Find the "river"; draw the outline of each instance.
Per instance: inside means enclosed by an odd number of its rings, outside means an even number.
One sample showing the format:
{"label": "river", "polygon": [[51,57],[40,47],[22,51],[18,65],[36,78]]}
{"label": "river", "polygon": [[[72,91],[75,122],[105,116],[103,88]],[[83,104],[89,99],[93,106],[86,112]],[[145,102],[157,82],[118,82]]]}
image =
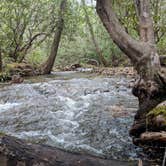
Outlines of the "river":
{"label": "river", "polygon": [[127,85],[133,80],[124,76],[109,77],[99,76],[92,74],[88,74],[76,72],[56,72],[51,75],[25,79],[24,83],[20,84],[15,84],[8,86],[4,86],[0,87],[0,131],[21,138],[23,138],[31,142],[39,143],[43,143],[73,152],[78,152],[90,154],[110,159],[126,160],[126,161],[138,159],[138,150],[132,143],[132,141],[129,136],[128,131],[133,122],[133,118],[138,106],[138,100],[131,94],[131,90]]}

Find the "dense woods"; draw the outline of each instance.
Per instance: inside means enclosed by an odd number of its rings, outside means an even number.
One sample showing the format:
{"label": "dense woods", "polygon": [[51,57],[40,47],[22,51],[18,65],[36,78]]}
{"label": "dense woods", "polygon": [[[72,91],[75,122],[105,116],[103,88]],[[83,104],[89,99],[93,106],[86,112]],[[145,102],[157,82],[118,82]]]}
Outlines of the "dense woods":
{"label": "dense woods", "polygon": [[[47,60],[47,56],[51,54],[52,47],[51,44],[55,39],[56,34],[61,25],[60,24],[60,1],[37,1],[39,2],[15,0],[11,2],[2,0],[0,12],[1,14],[1,31],[0,35],[1,43],[1,59],[5,73],[11,65],[7,65],[14,62],[18,63],[25,62],[38,67]],[[59,50],[58,55],[55,62],[57,66],[65,66],[76,62],[81,63],[87,63],[94,60],[101,65],[108,66],[129,65],[130,63],[124,58],[123,53],[119,49],[112,41],[109,37],[97,15],[95,9],[95,3],[89,3],[86,7],[84,1],[78,1],[74,0],[68,2],[65,13],[62,16],[65,23]],[[129,1],[115,2],[113,0],[113,6],[118,16],[119,21],[124,27],[126,32],[132,35],[135,39],[139,39],[138,21],[135,10],[135,4]],[[165,54],[165,18],[164,1],[159,1],[155,0],[151,2],[152,13],[154,20],[154,27],[155,41],[158,47],[158,52],[163,55]]]}
{"label": "dense woods", "polygon": [[[28,0],[15,0],[11,1],[7,0],[1,0],[0,7],[0,82],[19,83],[23,82],[23,77],[51,74],[51,72],[57,70],[61,71],[70,70],[74,70],[81,67],[86,68],[106,68],[109,70],[114,67],[133,67],[137,74],[133,76],[135,80],[132,90],[133,95],[137,97],[139,102],[138,109],[134,118],[134,122],[129,132],[134,144],[145,149],[148,148],[155,153],[157,151],[164,155],[166,144],[166,107],[164,103],[166,100],[166,36],[166,2],[161,0],[99,0],[93,1],[79,0],[40,0],[36,1]],[[3,145],[9,147],[9,152],[14,147],[11,142],[21,144],[14,137],[2,136],[1,140],[8,140]],[[48,149],[44,146],[43,150],[48,152],[48,160],[53,160],[50,156],[55,152],[55,156],[62,152],[55,149]],[[36,152],[31,156],[39,156],[37,144],[31,147],[30,151],[37,148]],[[91,163],[96,164],[95,158],[84,156]],[[13,154],[17,158],[11,161],[19,160],[20,151],[18,150],[19,154]],[[97,161],[106,165],[107,161],[101,159]],[[25,151],[29,149],[24,141]],[[28,159],[29,150],[24,154]],[[5,150],[2,147],[1,153],[6,154]],[[72,161],[78,157],[71,155]],[[64,162],[65,158],[62,158],[60,162]],[[83,161],[83,165],[88,164]]]}

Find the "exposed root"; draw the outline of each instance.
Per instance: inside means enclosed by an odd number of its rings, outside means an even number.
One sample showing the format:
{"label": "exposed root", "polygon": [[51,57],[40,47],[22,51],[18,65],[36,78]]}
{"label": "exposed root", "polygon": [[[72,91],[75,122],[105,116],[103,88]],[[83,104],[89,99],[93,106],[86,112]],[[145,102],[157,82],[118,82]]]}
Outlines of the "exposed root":
{"label": "exposed root", "polygon": [[165,143],[166,146],[166,132],[164,131],[160,131],[162,132],[148,132],[142,133],[140,137],[141,141],[146,142],[146,141],[150,142],[149,141],[153,142],[156,141],[154,142],[158,141],[164,143]]}

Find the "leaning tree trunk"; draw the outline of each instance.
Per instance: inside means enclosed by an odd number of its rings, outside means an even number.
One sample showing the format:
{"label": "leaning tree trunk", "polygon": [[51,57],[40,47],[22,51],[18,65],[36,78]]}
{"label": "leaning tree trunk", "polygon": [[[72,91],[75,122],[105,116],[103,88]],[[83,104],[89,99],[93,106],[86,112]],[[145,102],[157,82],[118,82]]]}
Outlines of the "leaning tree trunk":
{"label": "leaning tree trunk", "polygon": [[83,9],[85,14],[85,18],[88,26],[89,28],[89,30],[93,44],[94,46],[99,59],[100,64],[101,64],[106,67],[108,66],[108,63],[105,58],[103,54],[102,53],[101,49],[99,47],[97,40],[96,40],[92,24],[91,23],[88,13],[86,9],[86,7],[85,0],[82,0]]}
{"label": "leaning tree trunk", "polygon": [[2,60],[2,53],[0,48],[0,72],[2,72],[2,65],[3,67]]}
{"label": "leaning tree trunk", "polygon": [[57,28],[55,33],[54,36],[53,42],[51,47],[51,51],[49,56],[45,63],[41,66],[41,74],[50,74],[51,71],[54,65],[55,60],[57,55],[59,45],[62,33],[64,26],[64,15],[66,7],[67,0],[62,0],[60,5],[59,14],[57,25]]}
{"label": "leaning tree trunk", "polygon": [[[138,41],[134,39],[128,34],[126,33],[124,29],[119,22],[113,10],[112,3],[113,0],[97,0],[97,12],[100,18],[112,39],[117,45],[130,59],[133,65],[137,71],[140,77],[136,83],[133,89],[133,94],[138,97],[139,103],[139,108],[137,112],[135,117],[135,121],[130,132],[131,135],[134,136],[134,140],[140,138],[142,133],[146,132],[146,117],[147,113],[157,106],[157,105],[166,100],[166,75],[165,71],[161,69],[160,61],[155,42],[154,37],[153,25],[153,21],[150,15],[150,4],[149,0],[135,0],[135,4],[139,21],[140,40]],[[166,146],[166,140],[165,143]]]}

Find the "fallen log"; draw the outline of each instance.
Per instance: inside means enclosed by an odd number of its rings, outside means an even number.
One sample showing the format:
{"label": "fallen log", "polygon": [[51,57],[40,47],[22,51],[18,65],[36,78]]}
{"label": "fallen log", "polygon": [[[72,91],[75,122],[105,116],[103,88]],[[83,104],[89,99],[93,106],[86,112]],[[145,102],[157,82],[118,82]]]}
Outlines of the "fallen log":
{"label": "fallen log", "polygon": [[144,153],[148,155],[146,156],[151,159],[153,159],[160,162],[159,163],[160,165],[163,160],[163,157],[165,153],[166,143],[166,132],[164,131],[160,131],[162,132],[145,132],[141,134],[139,138],[133,138],[133,143],[138,146],[142,147]]}
{"label": "fallen log", "polygon": [[164,131],[161,132],[148,132],[142,133],[140,137],[142,141],[153,141],[151,142],[155,141],[158,141],[164,143],[165,143],[166,146],[166,132]]}
{"label": "fallen log", "polygon": [[[164,131],[160,131],[162,132],[145,132],[141,134],[139,138],[133,138],[133,143],[138,146],[143,146],[145,149],[145,146],[149,147],[148,146],[155,148],[153,149],[165,149],[166,145],[166,132]],[[162,152],[163,154],[163,150],[161,150]]]}
{"label": "fallen log", "polygon": [[79,154],[66,152],[57,148],[52,147],[45,145],[34,144],[28,143],[25,141],[11,136],[3,135],[4,136],[0,136],[0,166],[118,166],[126,166],[130,165],[135,166],[137,165],[137,162],[133,162],[131,163],[127,162],[123,162],[112,160],[108,160],[96,157],[89,156],[84,154]]}

